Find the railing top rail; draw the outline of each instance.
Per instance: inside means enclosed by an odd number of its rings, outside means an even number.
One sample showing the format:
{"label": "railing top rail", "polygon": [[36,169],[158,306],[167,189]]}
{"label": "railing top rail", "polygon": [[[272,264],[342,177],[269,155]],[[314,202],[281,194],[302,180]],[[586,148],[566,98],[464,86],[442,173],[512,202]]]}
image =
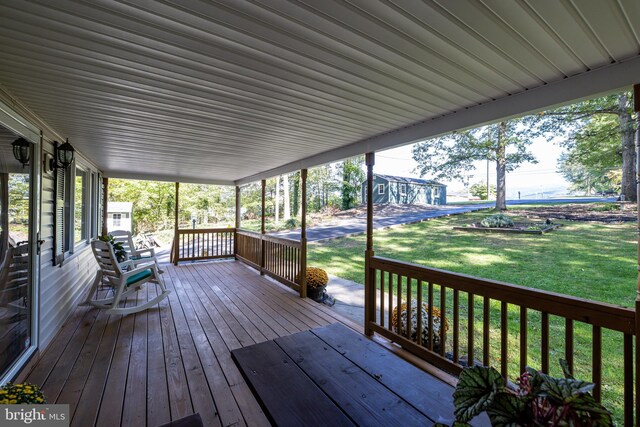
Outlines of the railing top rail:
{"label": "railing top rail", "polygon": [[253,237],[257,239],[261,239],[267,241],[282,244],[288,246],[298,248],[302,247],[301,241],[297,240],[270,235],[263,235],[260,233],[247,230],[238,229],[237,234]]}
{"label": "railing top rail", "polygon": [[249,230],[239,228],[235,231],[239,234],[248,236],[260,238],[262,233]]}
{"label": "railing top rail", "polygon": [[610,304],[546,291],[533,289],[511,284],[438,269],[377,256],[373,256],[371,260],[371,268],[381,270],[463,291],[539,311],[618,331],[629,334],[635,334],[635,310]]}
{"label": "railing top rail", "polygon": [[234,228],[205,228],[203,229],[181,229],[177,230],[179,235],[180,234],[185,234],[206,233],[215,233],[230,232],[234,232],[237,230]]}

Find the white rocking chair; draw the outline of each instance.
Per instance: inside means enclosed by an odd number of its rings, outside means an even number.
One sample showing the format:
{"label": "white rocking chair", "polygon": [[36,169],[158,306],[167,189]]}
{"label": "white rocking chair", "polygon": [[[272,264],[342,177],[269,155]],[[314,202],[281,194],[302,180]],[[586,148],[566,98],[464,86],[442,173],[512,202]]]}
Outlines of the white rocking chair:
{"label": "white rocking chair", "polygon": [[123,230],[116,230],[108,233],[113,236],[115,241],[121,243],[124,249],[127,253],[127,260],[133,260],[135,264],[142,262],[154,262],[159,273],[162,274],[163,272],[159,265],[153,248],[136,249],[131,232]]}
{"label": "white rocking chair", "polygon": [[[118,263],[111,243],[95,240],[90,243],[99,268],[96,277],[85,302],[96,307],[106,309],[108,313],[126,315],[142,311],[155,305],[167,297],[169,293],[160,277],[156,263],[150,262],[143,264],[129,260]],[[131,307],[119,307],[120,303],[128,296],[138,291],[143,284],[149,282],[158,284],[162,292],[154,298],[144,303]],[[93,299],[104,278],[113,291],[113,297],[102,299]]]}

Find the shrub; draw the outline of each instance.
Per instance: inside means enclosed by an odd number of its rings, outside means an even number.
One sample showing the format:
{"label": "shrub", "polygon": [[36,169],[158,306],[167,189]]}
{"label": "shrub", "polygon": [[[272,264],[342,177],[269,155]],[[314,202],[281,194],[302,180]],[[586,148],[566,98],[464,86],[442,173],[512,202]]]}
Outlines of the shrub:
{"label": "shrub", "polygon": [[307,267],[306,273],[307,287],[315,288],[320,287],[327,285],[328,281],[328,276],[325,270],[319,268],[313,267]]}
{"label": "shrub", "polygon": [[284,227],[287,229],[294,229],[298,227],[299,223],[299,221],[295,218],[292,217],[292,218],[287,219],[284,224]]}
{"label": "shrub", "polygon": [[506,228],[513,227],[514,224],[510,217],[504,214],[496,214],[484,218],[481,222],[481,226],[488,228]]}
{"label": "shrub", "polygon": [[[433,336],[433,349],[438,351],[440,343],[440,333],[442,325],[442,318],[440,310],[434,306],[432,310]],[[422,323],[421,340],[423,347],[428,345],[430,327],[428,320],[428,313],[429,307],[427,303],[422,303]],[[417,343],[417,327],[418,318],[417,301],[411,300],[411,334],[410,339]],[[406,336],[407,312],[407,303],[405,302],[400,305],[400,334]],[[392,326],[397,329],[398,323],[398,308],[394,307],[392,314]],[[444,325],[444,330],[447,331],[449,326],[445,318]]]}
{"label": "shrub", "polygon": [[22,384],[14,384],[9,382],[0,388],[0,404],[42,404],[47,402],[43,392],[39,388],[38,386],[26,383]]}

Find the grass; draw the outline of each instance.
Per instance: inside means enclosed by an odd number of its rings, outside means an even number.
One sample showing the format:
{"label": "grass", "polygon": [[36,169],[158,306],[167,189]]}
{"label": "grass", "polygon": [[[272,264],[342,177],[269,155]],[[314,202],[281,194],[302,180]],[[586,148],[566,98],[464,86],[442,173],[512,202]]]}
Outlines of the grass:
{"label": "grass", "polygon": [[[467,233],[463,231],[453,231],[452,227],[478,222],[487,215],[487,210],[457,216],[447,217],[385,230],[379,230],[374,233],[374,248],[377,255],[447,270],[590,299],[630,307],[635,302],[637,238],[635,223],[615,224],[557,221],[565,226],[544,235],[521,235],[490,233]],[[364,258],[365,236],[361,235],[310,244],[308,265],[321,267],[330,273],[360,283],[364,283]]]}
{"label": "grass", "polygon": [[[628,307],[632,307],[635,300],[637,270],[636,266],[637,246],[636,223],[612,224],[560,221],[564,226],[553,232],[543,235],[481,234],[453,231],[452,227],[477,222],[489,214],[481,211],[457,216],[441,218],[425,222],[375,232],[374,241],[376,255],[466,274]],[[362,283],[364,279],[364,256],[365,236],[354,236],[309,245],[309,265],[326,269],[331,274]],[[623,383],[622,362],[622,334],[603,330],[603,401],[614,413],[616,421],[621,424]],[[575,327],[575,347],[576,375],[582,379],[591,380],[591,329],[589,325],[577,323]],[[519,370],[519,307],[508,305],[509,329],[509,373],[512,378]],[[558,376],[561,372],[556,360],[564,355],[564,322],[562,318],[550,316],[551,373]],[[529,330],[528,351],[528,365],[539,368],[540,361],[540,312],[529,311],[527,316]],[[491,364],[500,367],[500,302],[491,300],[490,341]],[[482,298],[475,297],[475,358],[482,354]],[[465,320],[467,301],[466,294],[460,294],[460,314]],[[466,321],[461,320],[461,348],[466,346]],[[439,288],[435,286],[435,305],[439,304]],[[447,291],[447,302],[452,302],[451,291]],[[451,316],[452,307],[448,304],[447,317]],[[415,297],[415,284],[412,293]]]}

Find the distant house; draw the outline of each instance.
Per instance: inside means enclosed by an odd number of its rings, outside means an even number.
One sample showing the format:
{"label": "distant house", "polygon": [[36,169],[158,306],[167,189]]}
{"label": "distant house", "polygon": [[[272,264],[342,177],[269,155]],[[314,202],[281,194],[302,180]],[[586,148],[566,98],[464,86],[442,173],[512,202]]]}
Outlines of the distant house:
{"label": "distant house", "polygon": [[[421,204],[440,205],[446,204],[446,185],[437,182],[432,180],[375,174],[373,181],[374,185],[373,192],[373,203]],[[362,185],[362,200],[366,202],[366,180]]]}
{"label": "distant house", "polygon": [[107,207],[107,228],[108,232],[119,230],[132,231],[132,214],[133,202],[108,202]]}

